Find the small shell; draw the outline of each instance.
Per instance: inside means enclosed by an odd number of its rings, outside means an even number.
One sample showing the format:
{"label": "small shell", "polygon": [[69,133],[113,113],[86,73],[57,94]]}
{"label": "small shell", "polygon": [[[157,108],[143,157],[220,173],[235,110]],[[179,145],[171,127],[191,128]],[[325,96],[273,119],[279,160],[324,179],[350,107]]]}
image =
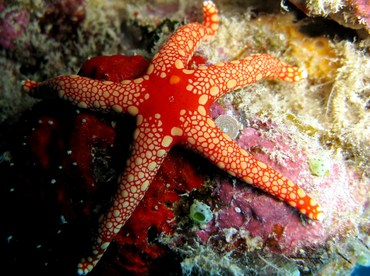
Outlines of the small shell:
{"label": "small shell", "polygon": [[220,116],[216,118],[215,123],[219,128],[231,138],[234,139],[238,136],[240,128],[240,125],[238,121],[233,117],[229,115],[220,115]]}

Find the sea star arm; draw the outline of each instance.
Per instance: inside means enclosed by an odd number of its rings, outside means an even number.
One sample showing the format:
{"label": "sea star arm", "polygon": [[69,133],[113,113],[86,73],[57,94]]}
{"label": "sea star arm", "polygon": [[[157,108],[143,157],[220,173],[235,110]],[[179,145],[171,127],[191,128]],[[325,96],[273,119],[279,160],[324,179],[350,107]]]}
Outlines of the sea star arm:
{"label": "sea star arm", "polygon": [[181,27],[173,34],[161,49],[154,57],[148,68],[148,74],[154,73],[154,74],[163,78],[167,77],[169,72],[174,68],[179,69],[185,69],[195,50],[203,38],[210,38],[217,32],[219,19],[217,10],[214,3],[210,1],[203,1],[203,9],[204,17],[203,24],[195,23],[191,23]]}
{"label": "sea star arm", "polygon": [[324,216],[323,210],[314,199],[313,199],[302,189],[273,169],[265,164],[257,160],[249,153],[242,149],[226,134],[221,131],[214,123],[211,118],[197,114],[197,120],[187,120],[185,132],[188,134],[184,144],[204,156],[221,169],[226,171],[231,175],[237,177],[245,182],[261,189],[272,195],[277,197],[297,209],[302,213],[313,219],[322,220]]}
{"label": "sea star arm", "polygon": [[139,104],[143,102],[146,96],[141,93],[143,89],[141,86],[142,78],[134,80],[129,80],[118,83],[96,80],[76,75],[69,75],[67,76],[59,76],[39,83],[31,80],[27,80],[23,82],[23,88],[27,93],[36,98],[47,99],[60,98],[71,102],[81,108],[87,108],[93,110],[106,111],[127,112],[133,115],[137,114]]}
{"label": "sea star arm", "polygon": [[226,63],[221,63],[206,67],[206,66],[200,67],[194,71],[194,77],[189,81],[188,90],[198,94],[208,94],[211,98],[216,99],[225,94],[233,90],[244,87],[248,85],[256,82],[264,78],[275,79],[291,82],[299,81],[306,77],[307,73],[295,67],[286,64],[280,61],[276,58],[268,54],[257,54],[241,60],[233,61]]}
{"label": "sea star arm", "polygon": [[91,271],[103,255],[109,245],[116,235],[132,214],[144,195],[168,152],[172,144],[167,140],[165,135],[163,135],[161,127],[162,123],[158,118],[143,119],[141,115],[138,115],[137,120],[138,127],[134,133],[134,141],[132,145],[132,154],[128,161],[125,171],[120,178],[117,192],[112,200],[112,204],[110,209],[100,220],[98,233],[93,245],[91,256],[82,259],[78,266],[78,274],[84,275]]}

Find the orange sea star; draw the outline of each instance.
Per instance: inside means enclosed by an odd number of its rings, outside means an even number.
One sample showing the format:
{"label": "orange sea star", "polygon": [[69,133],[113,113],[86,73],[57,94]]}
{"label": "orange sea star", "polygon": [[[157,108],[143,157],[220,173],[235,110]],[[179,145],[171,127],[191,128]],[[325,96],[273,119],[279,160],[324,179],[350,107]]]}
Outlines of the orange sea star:
{"label": "orange sea star", "polygon": [[232,175],[273,195],[286,202],[311,218],[321,220],[324,215],[321,207],[298,186],[265,164],[253,158],[251,154],[242,149],[227,135],[220,130],[211,119],[208,112],[210,106],[216,99],[229,92],[265,78],[278,79],[291,82],[298,81],[305,77],[305,72],[290,66],[267,54],[254,55],[241,60],[200,67],[193,70],[188,69],[188,63],[200,41],[204,38],[209,38],[217,33],[219,17],[215,5],[210,0],[203,3],[204,15],[204,24],[191,23],[181,27],[173,34],[152,60],[145,74],[139,78],[118,83],[96,80],[75,75],[56,77],[40,83],[28,80],[24,82],[23,87],[32,96],[42,98],[58,97],[67,100],[80,107],[100,111],[126,112],[136,117],[136,127],[132,149],[132,154],[127,163],[126,168],[119,179],[119,187],[112,200],[111,208],[101,219],[97,237],[93,245],[91,256],[82,259],[78,267],[78,274],[85,274],[92,270],[116,235],[131,215],[141,200],[171,147],[176,144],[181,144],[201,154],[217,166]]}

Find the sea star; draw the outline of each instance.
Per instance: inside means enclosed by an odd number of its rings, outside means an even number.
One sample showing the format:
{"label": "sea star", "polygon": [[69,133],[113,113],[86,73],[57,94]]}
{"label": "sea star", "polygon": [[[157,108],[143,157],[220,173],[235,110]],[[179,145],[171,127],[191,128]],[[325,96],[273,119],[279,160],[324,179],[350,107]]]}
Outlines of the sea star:
{"label": "sea star", "polygon": [[153,58],[145,74],[141,77],[116,83],[92,79],[75,75],[56,77],[40,83],[29,80],[24,82],[23,87],[30,95],[40,98],[61,98],[69,101],[81,108],[103,111],[127,112],[136,118],[137,127],[134,133],[134,141],[132,145],[132,154],[127,163],[126,169],[119,178],[119,187],[112,200],[111,208],[101,219],[97,237],[93,245],[91,257],[82,259],[78,267],[78,274],[85,274],[91,271],[100,259],[115,236],[129,218],[144,195],[162,162],[173,145],[181,144],[201,154],[217,166],[230,174],[271,194],[288,203],[310,218],[320,220],[324,217],[322,208],[298,186],[265,164],[253,158],[251,154],[242,149],[227,135],[220,130],[212,120],[208,112],[210,106],[216,99],[229,92],[265,78],[278,79],[291,82],[298,81],[306,77],[305,72],[282,62],[270,55],[264,54],[253,55],[242,60],[208,66],[201,66],[193,70],[188,69],[188,63],[196,48],[202,39],[212,37],[217,31],[219,18],[215,5],[210,1],[203,2],[204,19],[203,24],[191,23],[180,27],[169,39]]}

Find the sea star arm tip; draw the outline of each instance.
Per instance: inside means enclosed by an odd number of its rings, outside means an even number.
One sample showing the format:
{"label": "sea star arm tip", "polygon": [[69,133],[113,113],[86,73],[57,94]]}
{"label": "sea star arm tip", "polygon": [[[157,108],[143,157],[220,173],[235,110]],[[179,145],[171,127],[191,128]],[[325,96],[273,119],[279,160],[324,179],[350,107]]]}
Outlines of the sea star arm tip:
{"label": "sea star arm tip", "polygon": [[[38,84],[36,81],[30,80],[25,80],[21,82],[22,87],[25,92],[29,93],[35,88],[39,85]],[[32,97],[32,94],[31,95]]]}
{"label": "sea star arm tip", "polygon": [[[272,195],[284,201],[295,208],[301,213],[312,219],[321,220],[325,217],[321,207],[302,189],[273,169],[265,164],[257,160],[249,153],[239,147],[234,140],[224,133],[216,126],[212,122],[209,118],[198,115],[195,121],[189,121],[189,129],[196,128],[198,124],[202,121],[202,125],[208,126],[204,131],[192,132],[191,130],[186,131],[188,137],[185,141],[185,145],[203,155],[218,167],[223,170],[247,183],[259,188]],[[194,140],[193,132],[198,138]]]}
{"label": "sea star arm tip", "polygon": [[[277,79],[290,82],[296,82],[301,80],[307,76],[307,71],[285,64],[273,56],[266,54],[257,54],[246,58],[225,63],[220,63],[206,67],[204,66],[195,70],[193,82],[207,82],[211,77],[214,83],[213,86],[206,93],[214,99],[216,99],[229,92],[236,89],[245,87],[250,84],[257,82],[265,78],[273,79]],[[194,88],[196,94],[198,93],[197,88]]]}
{"label": "sea star arm tip", "polygon": [[[79,273],[83,275],[89,272],[101,258],[115,236],[130,217],[144,195],[171,147],[173,139],[169,135],[165,135],[161,128],[162,122],[156,117],[150,119],[144,118],[137,120],[137,128],[134,133],[134,141],[132,145],[132,153],[127,163],[126,169],[119,179],[119,184],[118,189],[112,201],[112,205],[108,212],[101,217],[99,226],[98,235],[94,243],[91,255],[87,258],[83,258],[78,266]],[[152,131],[156,128],[157,132]]]}
{"label": "sea star arm tip", "polygon": [[289,82],[298,82],[308,77],[308,73],[307,70],[289,65],[283,62],[280,62],[280,70],[277,76],[274,76],[277,78],[284,81]]}
{"label": "sea star arm tip", "polygon": [[203,11],[204,17],[203,24],[197,23],[189,23],[179,28],[169,39],[161,49],[154,57],[148,68],[147,74],[149,75],[153,74],[164,78],[168,77],[167,71],[168,72],[174,68],[179,69],[184,69],[192,55],[202,39],[209,39],[217,32],[219,20],[218,12],[214,3],[210,1],[205,1],[203,4]]}
{"label": "sea star arm tip", "polygon": [[208,35],[209,35],[213,36],[216,32],[218,30],[218,26],[219,20],[218,12],[215,5],[212,1],[204,1],[203,4],[203,11],[204,17],[203,24],[206,28]]}
{"label": "sea star arm tip", "polygon": [[[37,82],[30,80],[23,81],[23,90],[33,97],[43,99],[62,99],[67,100],[80,108],[85,108],[93,110],[97,110],[107,112],[112,111],[120,113],[125,112],[135,116],[138,112],[138,107],[141,102],[145,101],[145,95],[136,96],[136,93],[132,93],[132,91],[140,90],[142,81],[143,78],[132,80],[126,80],[119,83],[115,83],[108,81],[102,81],[76,75],[70,75],[66,76],[61,76],[52,78],[42,82]],[[124,101],[120,101],[120,98],[130,98],[130,100]]]}
{"label": "sea star arm tip", "polygon": [[85,275],[89,273],[94,267],[96,263],[92,262],[92,260],[88,261],[84,258],[83,257],[78,265],[77,274],[80,275]]}

